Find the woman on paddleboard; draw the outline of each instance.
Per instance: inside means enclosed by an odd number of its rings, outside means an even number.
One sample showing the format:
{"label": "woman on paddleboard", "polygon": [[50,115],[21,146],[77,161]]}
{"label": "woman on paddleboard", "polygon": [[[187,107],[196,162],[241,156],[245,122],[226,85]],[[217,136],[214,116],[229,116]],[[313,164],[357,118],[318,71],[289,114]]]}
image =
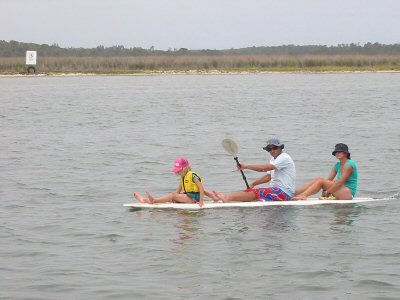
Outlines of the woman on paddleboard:
{"label": "woman on paddleboard", "polygon": [[143,203],[147,203],[151,204],[156,203],[175,202],[182,203],[198,203],[201,208],[204,204],[204,194],[210,197],[212,196],[211,192],[206,191],[201,181],[201,177],[196,173],[192,171],[187,159],[183,157],[180,157],[175,160],[174,166],[172,170],[176,175],[180,177],[180,182],[175,192],[162,196],[158,198],[153,197],[149,192],[146,192],[148,198],[143,198],[139,193],[134,193],[134,197],[139,201]]}
{"label": "woman on paddleboard", "polygon": [[320,199],[330,199],[334,200],[336,199],[349,200],[353,199],[357,191],[358,179],[358,171],[356,163],[350,159],[350,154],[347,144],[340,143],[335,145],[335,149],[332,153],[339,161],[334,166],[328,178],[326,179],[320,177],[316,178],[297,190],[296,189],[296,194],[293,200],[306,200],[308,197],[317,193],[322,189],[324,193]]}
{"label": "woman on paddleboard", "polygon": [[[250,184],[250,188],[247,191],[224,194],[219,192],[213,191],[213,200],[216,201],[220,200],[224,202],[238,202],[261,201],[283,201],[290,200],[295,191],[295,182],[296,174],[295,165],[292,159],[288,154],[283,152],[284,144],[277,138],[272,138],[267,141],[266,146],[262,148],[267,151],[271,156],[270,162],[268,164],[258,165],[248,165],[240,163],[239,170],[243,170],[247,169],[259,172],[266,172],[267,174]],[[270,183],[270,188],[253,188],[256,186],[268,182]]]}

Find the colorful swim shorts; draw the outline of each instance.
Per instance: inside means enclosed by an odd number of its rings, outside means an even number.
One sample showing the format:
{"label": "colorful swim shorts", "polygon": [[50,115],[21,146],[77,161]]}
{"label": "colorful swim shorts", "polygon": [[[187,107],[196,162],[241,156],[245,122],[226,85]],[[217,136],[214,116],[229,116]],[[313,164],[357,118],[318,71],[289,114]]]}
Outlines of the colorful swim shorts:
{"label": "colorful swim shorts", "polygon": [[286,201],[290,200],[290,196],[283,191],[282,189],[274,187],[269,187],[271,188],[263,188],[253,189],[249,190],[251,191],[258,197],[260,201]]}

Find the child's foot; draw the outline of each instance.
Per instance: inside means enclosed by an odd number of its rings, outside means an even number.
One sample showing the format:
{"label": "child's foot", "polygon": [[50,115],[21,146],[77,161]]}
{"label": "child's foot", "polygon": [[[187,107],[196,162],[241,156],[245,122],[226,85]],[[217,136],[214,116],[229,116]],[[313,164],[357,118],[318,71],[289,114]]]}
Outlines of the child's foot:
{"label": "child's foot", "polygon": [[149,203],[152,204],[154,203],[155,199],[147,190],[146,193],[148,197]]}
{"label": "child's foot", "polygon": [[134,194],[133,194],[136,199],[140,202],[143,203],[147,203],[146,199],[147,201],[147,199],[144,198],[139,194],[135,192]]}

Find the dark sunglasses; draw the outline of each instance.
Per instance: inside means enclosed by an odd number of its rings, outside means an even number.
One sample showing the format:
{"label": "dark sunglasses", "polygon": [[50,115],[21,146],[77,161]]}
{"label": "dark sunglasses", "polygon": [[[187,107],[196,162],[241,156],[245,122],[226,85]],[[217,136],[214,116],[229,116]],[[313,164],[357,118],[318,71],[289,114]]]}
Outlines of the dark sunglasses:
{"label": "dark sunglasses", "polygon": [[280,148],[276,146],[266,146],[268,147],[264,147],[262,148],[268,152],[271,152],[272,150],[276,150]]}

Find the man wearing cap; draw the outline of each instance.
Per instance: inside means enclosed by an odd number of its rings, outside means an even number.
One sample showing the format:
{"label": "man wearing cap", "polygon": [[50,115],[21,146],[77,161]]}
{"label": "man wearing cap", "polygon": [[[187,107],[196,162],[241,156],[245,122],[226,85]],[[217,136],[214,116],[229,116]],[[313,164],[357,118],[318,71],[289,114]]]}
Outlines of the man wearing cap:
{"label": "man wearing cap", "polygon": [[[250,188],[243,192],[238,192],[227,194],[225,194],[214,191],[214,200],[221,200],[224,202],[236,202],[261,201],[281,201],[290,200],[295,192],[295,184],[296,174],[295,165],[292,159],[288,154],[283,152],[284,144],[277,138],[272,138],[267,141],[266,146],[262,148],[271,154],[271,158],[269,164],[257,165],[247,165],[241,163],[239,169],[243,170],[247,169],[259,172],[266,172],[266,174],[259,179],[250,184]],[[256,186],[268,182],[270,183],[270,188],[253,188]]]}
{"label": "man wearing cap", "polygon": [[306,200],[308,197],[317,193],[322,189],[324,191],[323,196],[319,199],[329,199],[336,200],[334,199],[350,200],[354,197],[357,191],[358,181],[358,169],[356,164],[350,157],[348,145],[341,143],[336,144],[332,155],[336,157],[339,161],[334,166],[330,174],[327,179],[318,177],[303,186],[297,190],[292,200]]}

